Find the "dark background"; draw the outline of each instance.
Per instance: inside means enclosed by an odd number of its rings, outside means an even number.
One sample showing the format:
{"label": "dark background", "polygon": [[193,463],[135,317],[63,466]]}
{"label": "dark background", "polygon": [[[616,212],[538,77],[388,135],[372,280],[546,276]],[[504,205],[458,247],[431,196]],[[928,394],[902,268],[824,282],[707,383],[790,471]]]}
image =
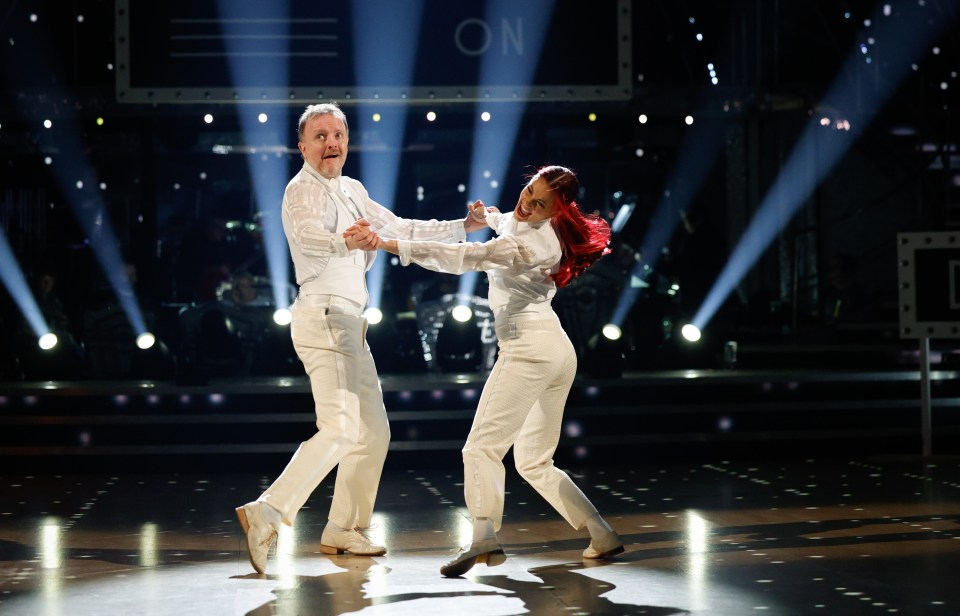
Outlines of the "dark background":
{"label": "dark background", "polygon": [[[883,2],[741,0],[730,2],[632,2],[630,8],[630,84],[625,95],[613,87],[607,100],[531,100],[525,105],[516,143],[504,143],[503,204],[510,204],[533,166],[549,162],[571,166],[581,175],[583,207],[611,219],[625,202],[637,207],[614,245],[614,253],[557,298],[556,304],[573,337],[588,341],[609,317],[663,195],[688,190],[692,179],[676,173],[684,139],[694,131],[716,135],[718,151],[685,211],[694,232],[678,227],[658,264],[653,286],[641,293],[627,320],[627,368],[719,366],[718,348],[698,359],[681,359],[670,351],[676,326],[694,313],[812,119],[857,117],[874,95],[892,90],[877,115],[851,135],[827,126],[816,136],[818,148],[846,138],[849,146],[740,282],[711,323],[713,345],[738,339],[743,361],[751,345],[898,343],[896,232],[954,230],[959,226],[956,104],[958,59],[955,1],[891,2],[891,15],[883,17]],[[214,154],[213,144],[244,144],[238,113],[243,101],[176,102],[159,93],[157,102],[118,102],[118,12],[114,1],[8,1],[0,10],[3,97],[0,101],[0,224],[28,283],[37,290],[45,273],[55,278],[55,295],[44,307],[76,341],[77,362],[61,370],[32,366],[22,350],[26,327],[6,289],[0,292],[0,378],[10,381],[52,378],[119,378],[137,375],[127,362],[113,368],[91,360],[96,336],[104,334],[101,319],[111,315],[112,294],[90,249],[94,238],[79,225],[70,204],[101,198],[150,326],[167,342],[182,377],[190,343],[181,312],[217,301],[216,290],[243,269],[266,277],[247,156]],[[385,145],[402,153],[396,195],[371,195],[404,217],[459,218],[465,198],[454,187],[468,181],[475,117],[481,108],[507,112],[511,103],[413,100],[409,104],[404,141]],[[616,83],[618,58],[600,19],[619,4],[559,2],[535,80],[547,84]],[[216,3],[131,3],[132,84],[229,87],[230,74],[221,64],[171,65],[164,60],[163,17],[182,9],[218,15]],[[295,150],[295,121],[315,87],[350,86],[351,54],[345,24],[343,70],[292,71],[289,86],[297,89],[296,100],[263,104],[289,179],[303,163]],[[414,86],[467,86],[477,67],[461,66],[430,36],[484,4],[426,2]],[[880,19],[895,20],[917,9],[926,11],[931,38],[903,81],[888,73],[904,42],[897,35],[871,40]],[[385,313],[407,310],[412,287],[419,282],[442,291],[444,278],[418,269],[389,266],[384,291]],[[358,153],[378,139],[356,129],[357,101],[339,99],[354,128],[345,174],[361,179]],[[96,172],[81,191],[58,178],[58,170],[82,153]],[[268,367],[221,365],[222,374],[301,373],[294,361]],[[823,95],[839,79],[855,93],[845,109],[823,106]],[[285,337],[258,334],[255,356],[290,354]],[[45,118],[78,128],[74,140],[42,127]],[[416,347],[394,329],[380,348]],[[382,370],[411,368],[384,355]],[[292,11],[310,15],[315,5],[294,2]],[[720,84],[710,84],[707,63],[715,64]],[[138,73],[153,53],[156,73]],[[680,296],[666,294],[670,282],[679,282]],[[438,111],[438,122],[423,119],[428,110]],[[202,122],[204,112],[216,115],[212,126]],[[691,128],[682,121],[688,113],[697,119]],[[349,15],[347,1],[334,11]]]}

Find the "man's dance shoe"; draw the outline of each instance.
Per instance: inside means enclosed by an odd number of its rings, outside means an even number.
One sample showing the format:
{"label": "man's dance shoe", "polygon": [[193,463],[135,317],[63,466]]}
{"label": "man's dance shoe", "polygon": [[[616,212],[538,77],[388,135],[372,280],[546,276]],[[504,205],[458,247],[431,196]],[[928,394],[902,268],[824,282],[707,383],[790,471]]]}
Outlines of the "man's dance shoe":
{"label": "man's dance shoe", "polygon": [[374,544],[364,533],[367,529],[361,528],[344,529],[329,522],[322,533],[320,549],[322,553],[335,555],[347,552],[359,556],[378,556],[386,553],[386,547]]}
{"label": "man's dance shoe", "polygon": [[236,509],[236,513],[246,537],[249,560],[255,571],[261,575],[265,572],[268,553],[277,536],[277,529],[264,519],[261,508],[265,505],[259,502],[250,502]]}

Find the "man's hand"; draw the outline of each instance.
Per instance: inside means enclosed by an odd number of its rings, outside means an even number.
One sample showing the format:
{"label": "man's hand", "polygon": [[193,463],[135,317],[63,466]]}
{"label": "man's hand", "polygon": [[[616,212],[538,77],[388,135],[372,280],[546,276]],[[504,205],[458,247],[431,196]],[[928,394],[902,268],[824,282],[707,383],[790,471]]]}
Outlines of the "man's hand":
{"label": "man's hand", "polygon": [[361,218],[356,221],[353,225],[344,231],[343,235],[347,248],[350,250],[358,249],[368,251],[377,250],[382,240],[379,237],[376,232],[371,229],[369,222]]}

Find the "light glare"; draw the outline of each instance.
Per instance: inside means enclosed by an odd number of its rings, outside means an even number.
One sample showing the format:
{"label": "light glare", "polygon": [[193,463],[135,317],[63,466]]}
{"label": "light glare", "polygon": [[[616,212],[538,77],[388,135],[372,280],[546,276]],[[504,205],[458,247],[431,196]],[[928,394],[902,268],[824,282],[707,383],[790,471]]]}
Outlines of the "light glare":
{"label": "light glare", "polygon": [[683,338],[690,342],[698,342],[701,338],[701,332],[699,328],[692,324],[685,324],[681,329],[681,334]]}
{"label": "light glare", "polygon": [[464,322],[469,321],[473,314],[471,309],[467,306],[463,305],[457,305],[452,309],[451,313],[454,319],[460,322]]}
{"label": "light glare", "polygon": [[610,323],[604,325],[602,329],[602,333],[607,339],[612,340],[620,340],[622,333],[621,328],[614,324]]}
{"label": "light glare", "polygon": [[368,307],[363,313],[363,315],[367,320],[370,325],[375,325],[379,323],[383,320],[383,314],[381,310],[375,307]]}
{"label": "light glare", "polygon": [[273,314],[273,319],[276,324],[283,326],[290,324],[292,320],[292,315],[289,309],[277,309]]}

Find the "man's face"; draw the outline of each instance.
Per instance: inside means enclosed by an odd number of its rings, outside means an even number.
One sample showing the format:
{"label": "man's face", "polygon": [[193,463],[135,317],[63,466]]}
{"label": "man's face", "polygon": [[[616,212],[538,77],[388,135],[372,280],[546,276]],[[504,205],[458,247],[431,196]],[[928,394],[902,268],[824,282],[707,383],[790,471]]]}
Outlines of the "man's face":
{"label": "man's face", "polygon": [[340,177],[348,152],[348,135],[344,123],[334,115],[325,113],[317,115],[309,119],[304,127],[303,136],[298,146],[305,161],[323,176],[329,179]]}

